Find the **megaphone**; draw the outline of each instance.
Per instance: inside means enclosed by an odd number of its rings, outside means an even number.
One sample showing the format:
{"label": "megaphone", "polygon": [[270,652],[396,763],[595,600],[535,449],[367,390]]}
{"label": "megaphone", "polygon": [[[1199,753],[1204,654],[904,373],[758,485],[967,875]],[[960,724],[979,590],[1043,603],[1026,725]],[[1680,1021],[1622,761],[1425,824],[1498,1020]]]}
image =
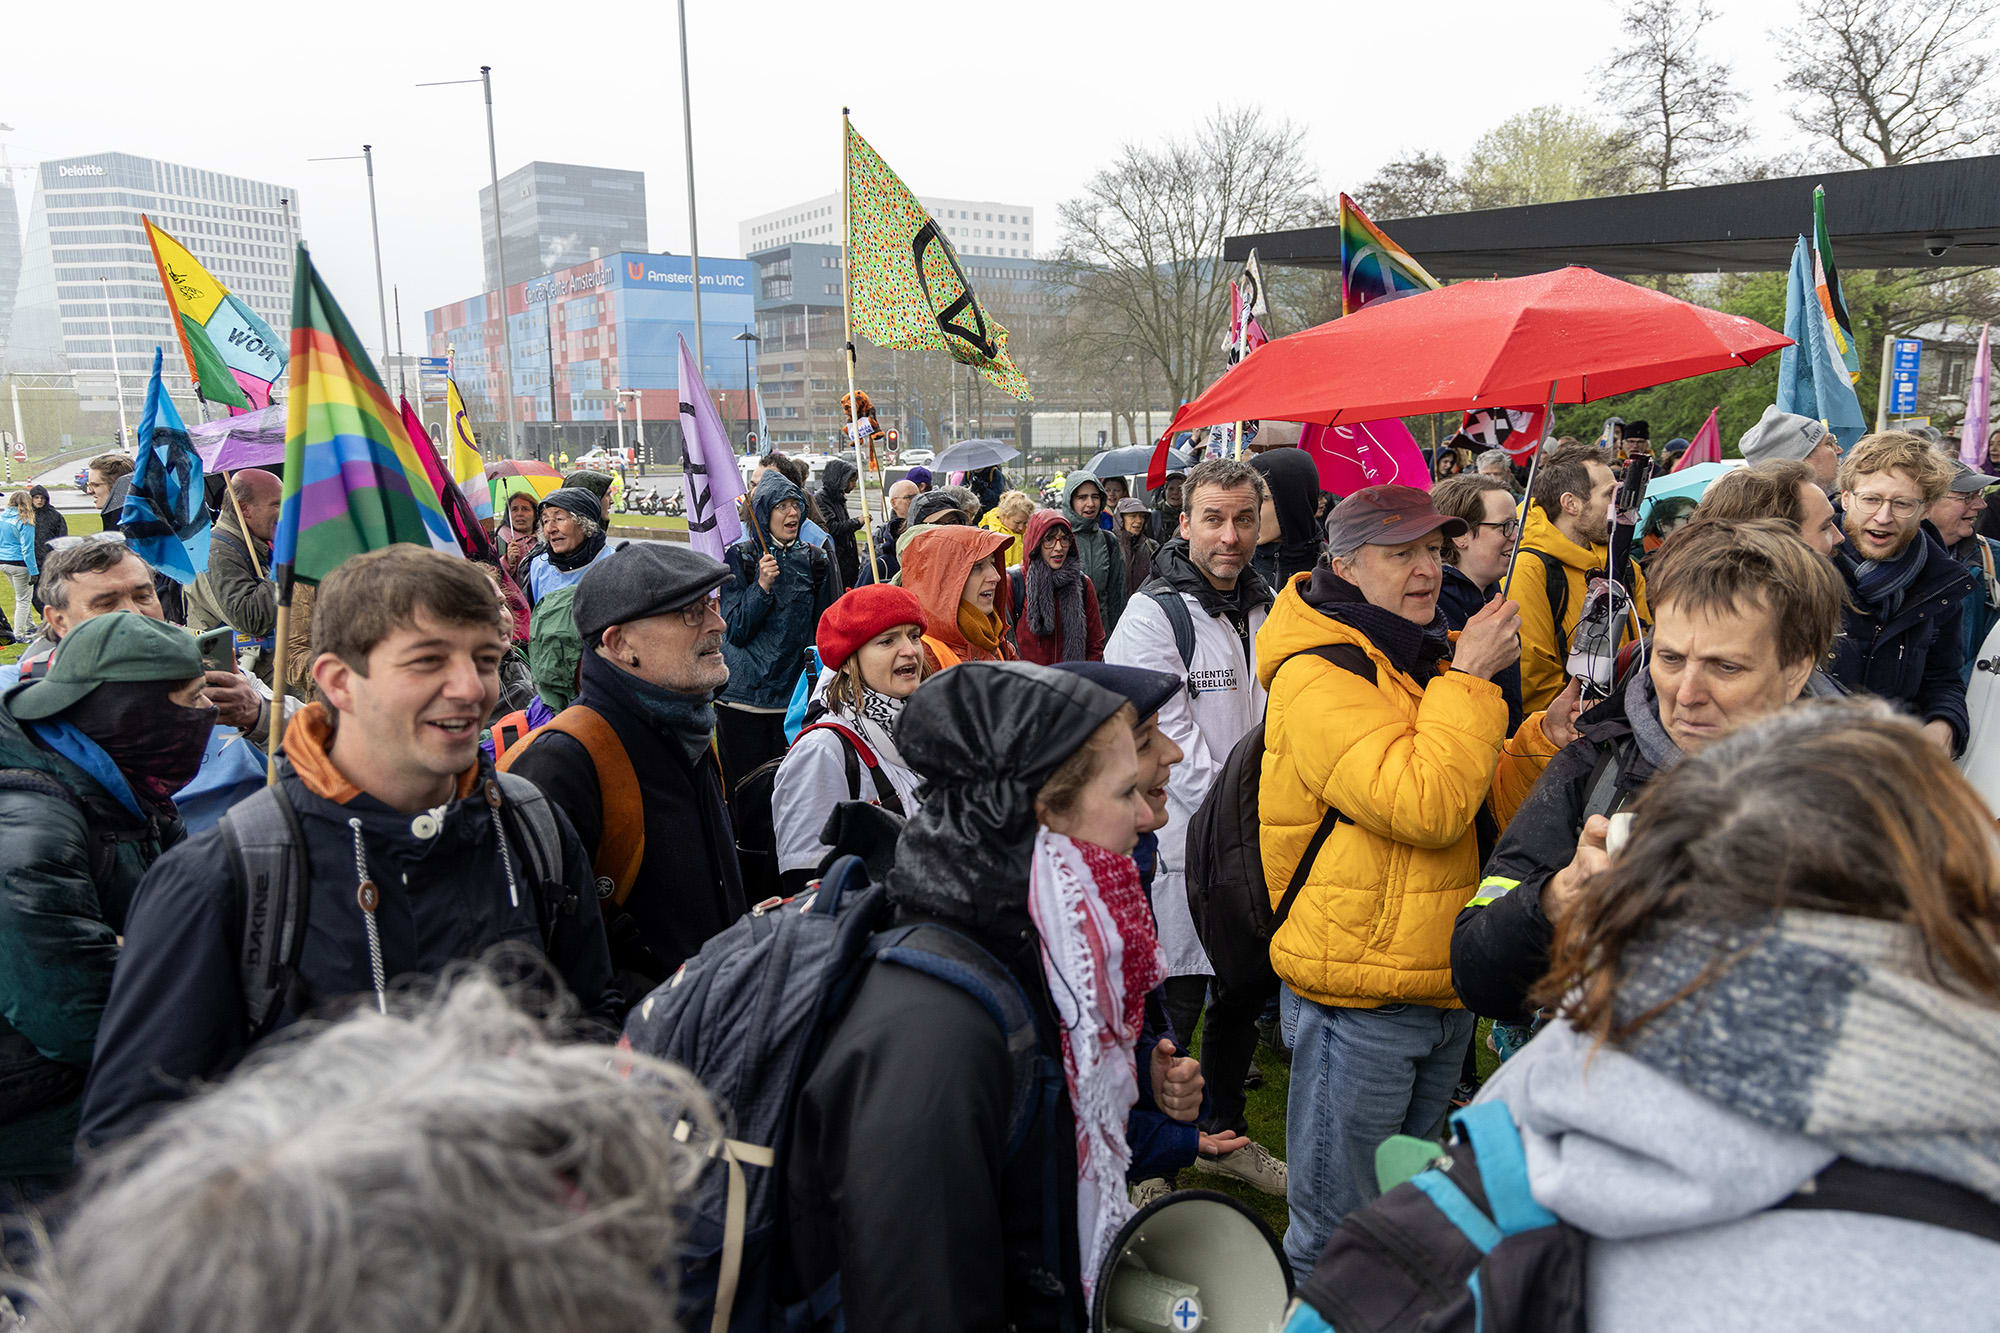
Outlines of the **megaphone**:
{"label": "megaphone", "polygon": [[1172,1192],[1137,1212],[1119,1231],[1098,1275],[1091,1312],[1091,1333],[1280,1333],[1292,1292],[1292,1276],[1277,1239],[1249,1207],[1226,1195],[1204,1189]]}

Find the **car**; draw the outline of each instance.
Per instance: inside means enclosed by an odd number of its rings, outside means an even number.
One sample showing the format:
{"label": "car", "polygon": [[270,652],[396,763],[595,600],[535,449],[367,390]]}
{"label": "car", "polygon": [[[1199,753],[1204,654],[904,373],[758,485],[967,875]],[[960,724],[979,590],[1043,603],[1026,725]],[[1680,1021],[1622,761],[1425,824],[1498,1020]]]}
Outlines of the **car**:
{"label": "car", "polygon": [[904,450],[901,455],[901,461],[907,466],[928,466],[934,461],[935,455],[933,451],[926,449]]}
{"label": "car", "polygon": [[597,448],[583,454],[575,460],[573,467],[579,469],[603,469],[614,468],[618,465],[619,459],[615,451],[603,448]]}

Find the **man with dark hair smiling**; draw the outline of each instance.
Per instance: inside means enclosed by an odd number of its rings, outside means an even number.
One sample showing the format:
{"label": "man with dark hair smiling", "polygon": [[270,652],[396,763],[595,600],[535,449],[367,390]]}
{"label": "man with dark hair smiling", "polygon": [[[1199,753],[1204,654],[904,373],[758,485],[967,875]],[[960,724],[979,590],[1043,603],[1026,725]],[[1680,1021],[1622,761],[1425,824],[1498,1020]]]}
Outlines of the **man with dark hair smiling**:
{"label": "man with dark hair smiling", "polygon": [[268,1034],[327,1005],[354,1001],[385,1006],[391,984],[479,958],[503,943],[543,953],[588,1016],[615,1024],[620,1014],[588,853],[565,818],[525,779],[495,774],[479,752],[480,731],[498,698],[498,664],[508,639],[491,584],[474,564],[427,549],[398,544],[349,559],[322,582],[315,607],[313,676],[324,700],[300,711],[283,735],[288,768],[282,780],[233,808],[217,828],[174,849],[147,873],[129,919],[86,1090],[82,1137],[95,1144],[125,1137],[199,1081],[219,1077]]}

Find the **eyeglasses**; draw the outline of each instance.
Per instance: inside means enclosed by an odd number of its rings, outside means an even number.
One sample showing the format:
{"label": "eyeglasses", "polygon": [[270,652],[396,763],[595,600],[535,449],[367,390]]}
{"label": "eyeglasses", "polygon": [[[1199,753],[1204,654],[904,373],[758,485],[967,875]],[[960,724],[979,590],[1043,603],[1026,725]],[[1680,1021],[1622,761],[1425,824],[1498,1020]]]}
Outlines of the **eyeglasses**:
{"label": "eyeglasses", "polygon": [[1520,525],[1519,518],[1511,518],[1505,521],[1495,522],[1480,521],[1471,526],[1476,530],[1482,528],[1494,528],[1500,531],[1503,536],[1511,538],[1518,532]]}
{"label": "eyeglasses", "polygon": [[683,625],[689,628],[699,628],[705,625],[707,618],[711,612],[720,615],[720,593],[716,591],[709,594],[704,598],[679,609],[677,613]]}
{"label": "eyeglasses", "polygon": [[1864,513],[1877,513],[1885,506],[1889,508],[1896,518],[1906,520],[1917,515],[1925,507],[1922,500],[1904,497],[1891,497],[1873,493],[1861,493],[1847,492],[1848,507]]}

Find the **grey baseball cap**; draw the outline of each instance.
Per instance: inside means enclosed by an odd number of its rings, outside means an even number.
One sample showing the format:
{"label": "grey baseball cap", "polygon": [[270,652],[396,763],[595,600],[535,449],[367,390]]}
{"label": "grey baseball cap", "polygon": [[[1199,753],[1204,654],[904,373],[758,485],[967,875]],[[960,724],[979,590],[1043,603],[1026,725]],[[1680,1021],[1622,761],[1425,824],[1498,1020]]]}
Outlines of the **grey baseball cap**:
{"label": "grey baseball cap", "polygon": [[1949,489],[1952,493],[1967,494],[1982,491],[1991,486],[2000,485],[2000,478],[1977,471],[1958,460],[1951,460],[1954,473]]}

